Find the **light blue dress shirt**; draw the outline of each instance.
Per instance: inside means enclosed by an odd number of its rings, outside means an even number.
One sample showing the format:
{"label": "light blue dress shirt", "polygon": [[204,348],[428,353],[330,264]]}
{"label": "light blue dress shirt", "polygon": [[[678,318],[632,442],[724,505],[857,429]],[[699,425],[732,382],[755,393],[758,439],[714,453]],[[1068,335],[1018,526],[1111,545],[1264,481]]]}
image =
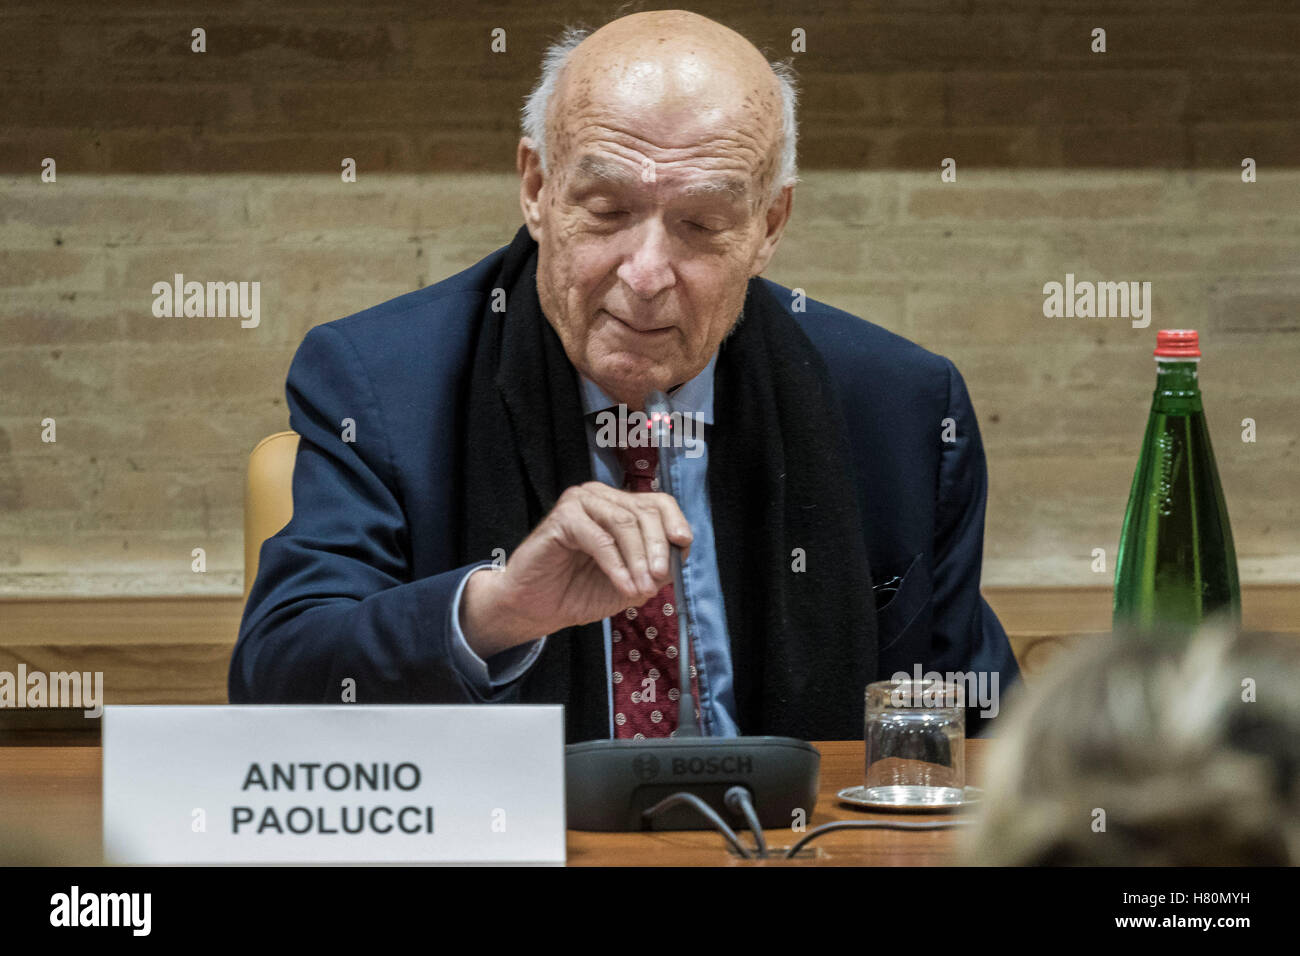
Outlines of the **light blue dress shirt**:
{"label": "light blue dress shirt", "polygon": [[[682,580],[694,643],[704,734],[711,736],[736,736],[734,688],[724,604],[717,565],[707,481],[707,430],[696,429],[698,455],[692,458],[684,447],[674,449],[672,477],[679,504],[694,534],[689,556],[682,568]],[[545,642],[545,637],[498,654],[485,661],[471,650],[459,625],[459,606],[466,582],[472,574],[491,567],[485,563],[471,570],[461,581],[450,608],[451,650],[460,676],[479,699],[488,702],[503,697],[511,685],[534,664]],[[616,405],[596,384],[579,376],[593,479],[621,489],[624,475],[612,448],[598,446],[595,413]],[[670,409],[712,427],[715,356],[704,370],[669,394]],[[605,655],[610,737],[614,736],[611,627],[608,618],[602,624]]]}

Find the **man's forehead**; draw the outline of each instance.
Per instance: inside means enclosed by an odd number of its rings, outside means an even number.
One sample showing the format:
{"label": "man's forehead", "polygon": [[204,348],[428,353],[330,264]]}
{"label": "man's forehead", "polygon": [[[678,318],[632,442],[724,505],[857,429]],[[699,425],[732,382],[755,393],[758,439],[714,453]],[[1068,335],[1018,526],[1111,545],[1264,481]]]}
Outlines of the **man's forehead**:
{"label": "man's forehead", "polygon": [[[718,171],[695,171],[679,177],[671,167],[656,167],[652,169],[656,181],[665,179],[673,181],[673,189],[685,196],[720,196],[732,200],[747,200],[750,194],[749,179],[732,172]],[[645,169],[628,160],[620,161],[586,152],[578,160],[575,167],[576,179],[581,183],[606,184],[613,186],[636,186],[647,179]]]}

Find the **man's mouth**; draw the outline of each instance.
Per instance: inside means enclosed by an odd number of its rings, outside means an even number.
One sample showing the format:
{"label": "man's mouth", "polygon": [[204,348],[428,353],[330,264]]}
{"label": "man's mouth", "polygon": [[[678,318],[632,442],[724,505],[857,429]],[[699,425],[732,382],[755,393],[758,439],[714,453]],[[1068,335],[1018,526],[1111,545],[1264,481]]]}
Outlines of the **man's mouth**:
{"label": "man's mouth", "polygon": [[632,324],[628,321],[602,308],[601,312],[611,319],[618,325],[630,332],[641,335],[654,335],[672,331],[673,326],[650,327],[642,328]]}

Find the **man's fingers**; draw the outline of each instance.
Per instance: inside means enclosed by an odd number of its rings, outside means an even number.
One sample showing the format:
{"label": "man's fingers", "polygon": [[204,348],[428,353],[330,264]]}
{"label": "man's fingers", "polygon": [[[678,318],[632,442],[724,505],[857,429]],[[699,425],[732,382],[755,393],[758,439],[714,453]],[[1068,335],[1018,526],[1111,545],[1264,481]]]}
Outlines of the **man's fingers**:
{"label": "man's fingers", "polygon": [[664,493],[650,492],[631,492],[615,489],[597,482],[581,486],[593,495],[614,503],[621,503],[636,510],[642,518],[642,526],[646,536],[648,552],[662,542],[664,563],[663,570],[654,572],[661,578],[667,573],[667,543],[675,544],[683,549],[683,557],[688,554],[693,535],[689,525],[675,498]]}
{"label": "man's fingers", "polygon": [[583,495],[579,500],[586,514],[614,538],[622,555],[623,563],[630,572],[640,591],[648,594],[656,591],[645,540],[638,512],[622,501],[610,500],[598,495]]}
{"label": "man's fingers", "polygon": [[674,498],[663,493],[622,491],[595,481],[567,490],[554,516],[565,530],[569,546],[590,555],[625,598],[639,600],[653,594],[667,577],[670,566],[670,544],[681,548],[685,558],[693,538],[688,522]]}
{"label": "man's fingers", "polygon": [[621,550],[614,536],[588,514],[583,506],[575,502],[574,506],[556,515],[561,531],[571,546],[590,556],[622,594],[630,600],[639,597],[643,589],[633,577],[625,561]]}
{"label": "man's fingers", "polygon": [[669,569],[669,546],[659,510],[653,507],[643,507],[638,510],[638,516],[650,563],[651,572],[656,580],[663,580],[667,576]]}
{"label": "man's fingers", "polygon": [[675,498],[664,493],[652,493],[645,496],[650,499],[649,503],[659,511],[661,524],[670,542],[687,550],[693,540],[693,535],[684,514]]}

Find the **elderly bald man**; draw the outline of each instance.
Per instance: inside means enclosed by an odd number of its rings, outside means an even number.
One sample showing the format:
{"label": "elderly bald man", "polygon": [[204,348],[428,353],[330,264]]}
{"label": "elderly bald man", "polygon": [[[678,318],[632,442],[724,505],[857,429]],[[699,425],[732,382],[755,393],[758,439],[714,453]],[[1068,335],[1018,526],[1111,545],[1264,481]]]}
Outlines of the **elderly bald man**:
{"label": "elderly bald man", "polygon": [[[287,386],[291,426],[300,434],[292,521],[264,545],[229,672],[231,702],[557,702],[565,705],[568,741],[676,734],[678,607],[692,623],[690,674],[701,732],[843,739],[861,736],[864,684],[905,670],[976,675],[991,695],[1018,675],[1006,635],[979,592],[987,472],[975,414],[953,363],[879,327],[762,279],[792,212],[796,169],[795,87],[789,71],[722,24],[679,10],[627,15],[590,34],[570,30],[545,56],[541,80],[527,100],[517,157],[523,225],[512,242],[457,276],[309,332],[292,363]],[[689,446],[672,456],[675,498],[657,490],[658,449],[637,420],[650,390],[664,391]],[[682,595],[675,592],[669,568],[670,545],[683,549]],[[972,721],[997,712],[990,699],[969,702]]]}

